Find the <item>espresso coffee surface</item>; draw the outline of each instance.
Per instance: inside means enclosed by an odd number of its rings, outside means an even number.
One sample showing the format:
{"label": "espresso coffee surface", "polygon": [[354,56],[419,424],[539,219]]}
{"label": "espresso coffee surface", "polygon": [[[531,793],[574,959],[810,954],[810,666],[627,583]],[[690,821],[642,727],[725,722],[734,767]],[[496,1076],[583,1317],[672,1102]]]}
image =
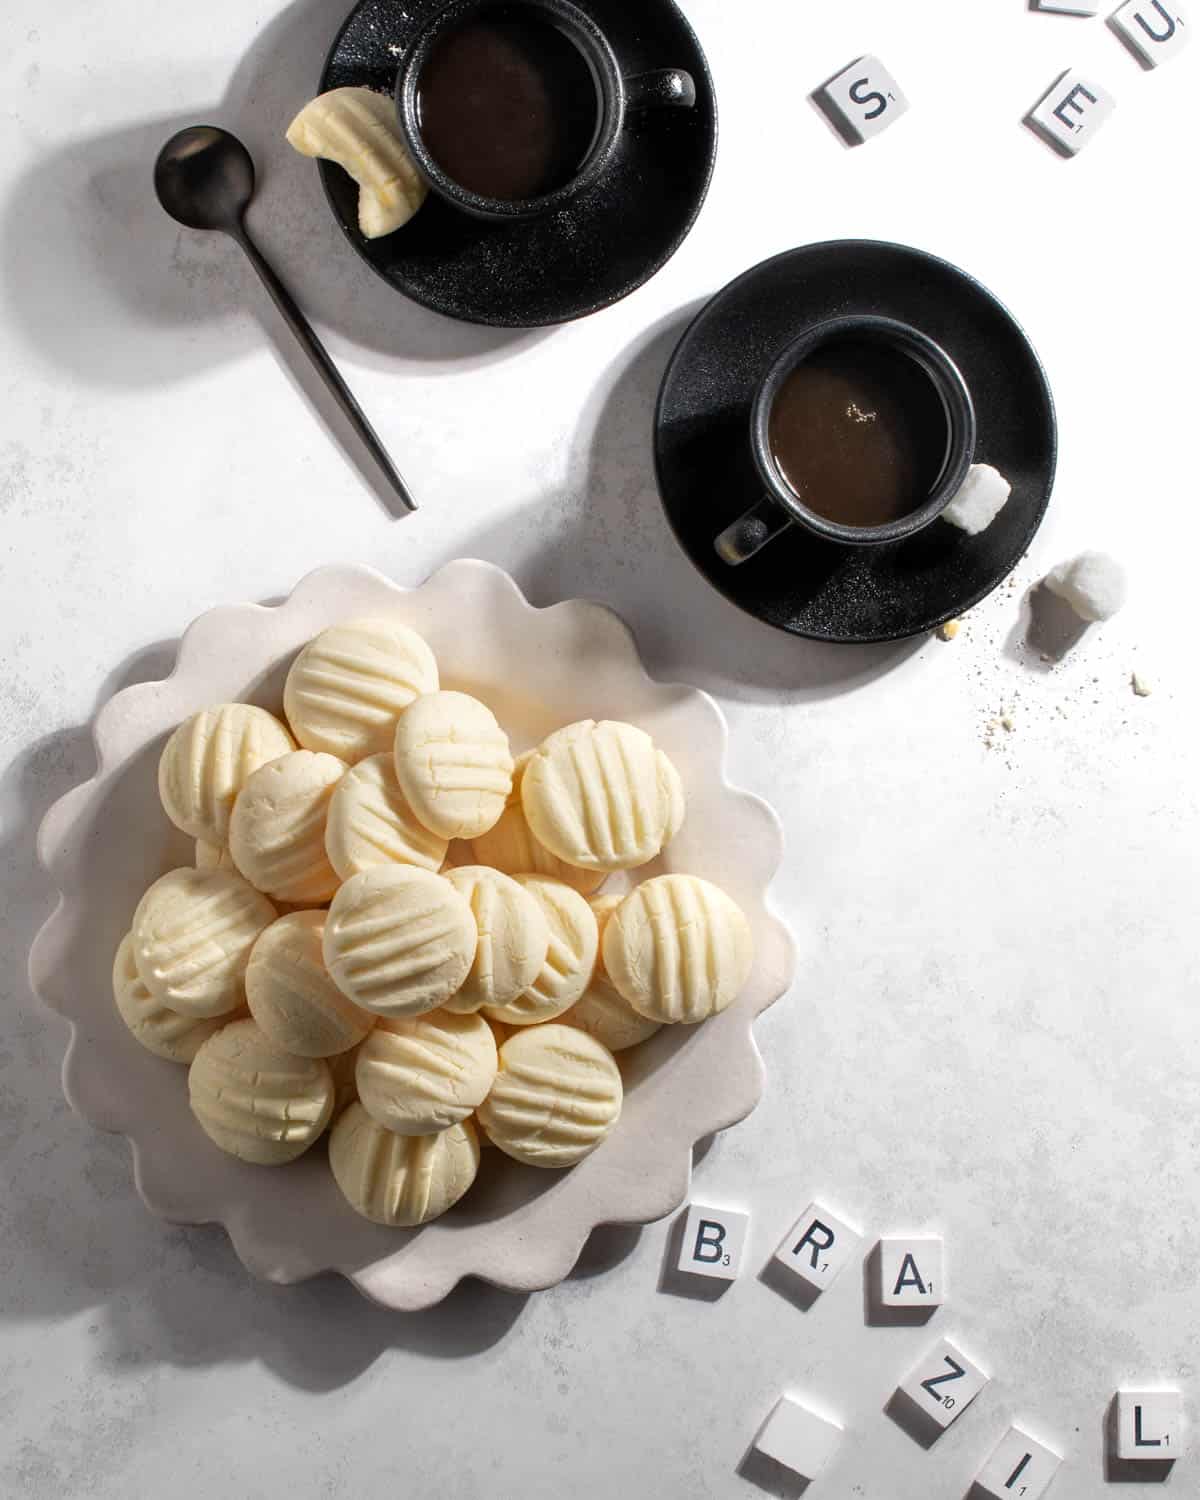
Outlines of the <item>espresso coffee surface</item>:
{"label": "espresso coffee surface", "polygon": [[566,184],[578,173],[594,141],[599,115],[599,94],[590,64],[569,36],[533,8],[516,5],[489,9],[447,34],[436,45],[422,71],[417,95],[421,133],[431,155],[446,174],[463,187],[491,199],[516,200],[540,196]]}
{"label": "espresso coffee surface", "polygon": [[773,402],[768,425],[768,444],[780,474],[805,506],[822,517],[847,526],[874,527],[898,519],[920,506],[928,497],[943,469],[948,443],[948,422],[941,396],[924,370],[903,352],[875,344],[845,342],[819,348],[788,376]]}

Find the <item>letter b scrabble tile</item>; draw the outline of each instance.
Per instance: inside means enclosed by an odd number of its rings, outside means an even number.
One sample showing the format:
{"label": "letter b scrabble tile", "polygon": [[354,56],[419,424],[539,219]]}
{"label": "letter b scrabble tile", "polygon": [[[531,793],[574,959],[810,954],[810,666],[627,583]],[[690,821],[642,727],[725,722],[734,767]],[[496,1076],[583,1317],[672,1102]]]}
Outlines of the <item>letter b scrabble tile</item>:
{"label": "letter b scrabble tile", "polygon": [[949,1340],[943,1339],[908,1375],[898,1389],[938,1427],[944,1429],[950,1426],[987,1385],[990,1377]]}
{"label": "letter b scrabble tile", "polygon": [[843,1431],[837,1424],[818,1415],[790,1397],[784,1396],[778,1402],[755,1439],[754,1448],[807,1481],[812,1481],[824,1468],[838,1445]]}
{"label": "letter b scrabble tile", "polygon": [[1183,9],[1172,0],[1125,0],[1109,18],[1108,24],[1144,67],[1152,69],[1176,54],[1188,42],[1190,31]]}
{"label": "letter b scrabble tile", "polygon": [[862,1234],[815,1201],[809,1205],[775,1252],[774,1260],[819,1292],[831,1284],[853,1256],[861,1243]]}
{"label": "letter b scrabble tile", "polygon": [[885,1237],[879,1241],[879,1298],[882,1306],[894,1308],[938,1307],[945,1300],[944,1277],[944,1247],[941,1238],[909,1238]]}
{"label": "letter b scrabble tile", "polygon": [[976,1478],[975,1489],[989,1500],[1042,1500],[1062,1461],[1061,1457],[1016,1426],[1010,1428]]}
{"label": "letter b scrabble tile", "polygon": [[1116,106],[1116,100],[1099,85],[1091,82],[1076,72],[1068,71],[1055,82],[1026,118],[1027,125],[1063,153],[1074,156],[1083,148],[1110,117]]}
{"label": "letter b scrabble tile", "polygon": [[677,1267],[684,1273],[732,1281],[739,1273],[749,1220],[749,1216],[741,1212],[692,1204],[688,1208]]}
{"label": "letter b scrabble tile", "polygon": [[1182,1398],[1178,1391],[1164,1390],[1150,1391],[1122,1390],[1117,1392],[1117,1435],[1116,1458],[1128,1461],[1169,1461],[1179,1458],[1184,1452],[1182,1424]]}
{"label": "letter b scrabble tile", "polygon": [[908,102],[895,79],[875,56],[865,55],[850,65],[818,89],[814,97],[824,112],[831,117],[840,134],[854,144],[860,144],[882,132],[908,110]]}

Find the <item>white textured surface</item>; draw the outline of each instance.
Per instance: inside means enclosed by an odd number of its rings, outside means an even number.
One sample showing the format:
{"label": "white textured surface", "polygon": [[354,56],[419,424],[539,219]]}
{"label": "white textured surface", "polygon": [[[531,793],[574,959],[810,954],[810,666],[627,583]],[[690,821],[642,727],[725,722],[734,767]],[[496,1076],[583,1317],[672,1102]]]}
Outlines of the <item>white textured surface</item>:
{"label": "white textured surface", "polygon": [[[0,1493],[40,1500],[155,1494],[208,1500],[236,1471],[245,1500],[338,1493],[423,1500],[516,1494],[534,1500],[655,1492],[691,1500],[761,1494],[734,1470],[781,1389],[820,1390],[848,1427],[819,1493],[837,1500],[956,1500],[1013,1418],[1065,1453],[1053,1500],[1097,1500],[1104,1410],[1117,1386],[1180,1384],[1194,1422],[1200,1393],[1200,1163],[1190,1141],[1200,1035],[1194,897],[1200,862],[1193,629],[1182,605],[1194,593],[1193,423],[1175,419],[1200,321],[1186,249],[1193,208],[1164,139],[1193,142],[1194,47],[1161,73],[1144,75],[1102,23],[1044,17],[996,0],[973,7],[969,30],[947,0],[852,0],[824,7],[686,0],[712,61],[722,110],[721,161],[697,230],[661,276],[618,308],[552,335],[507,336],[448,325],[390,299],[329,223],[313,169],[277,139],[317,74],[338,6],[221,0],[150,21],[135,0],[7,0],[0,26],[6,149],[0,164],[0,600],[0,1182]],[[471,1285],[429,1314],[387,1316],[332,1280],[286,1290],[254,1283],[216,1231],[164,1228],[137,1203],[124,1147],[73,1118],[56,1088],[64,1029],[29,1000],[22,955],[50,900],[33,866],[32,832],[46,804],[92,769],[85,723],[115,685],[162,673],[181,626],[210,603],[278,597],[314,564],[366,560],[407,583],[461,553],[507,565],[537,602],[590,593],[627,615],[653,672],[714,690],[732,719],[731,775],[781,808],[795,851],[777,891],[808,949],[802,984],[756,1027],[772,1071],[766,1099],[697,1169],[698,1195],[747,1198],[766,1248],[818,1193],[874,1235],[897,1222],[943,1232],[954,1264],[953,1327],[995,1377],[973,1408],[926,1454],[879,1411],[936,1328],[865,1328],[858,1277],[850,1271],[805,1315],[747,1274],[715,1305],[657,1292],[668,1228],[604,1234],[561,1288],[523,1300]],[[793,244],[848,233],[909,240],[968,266],[1014,307],[1046,359],[1064,438],[1055,504],[1016,585],[982,606],[955,642],[880,653],[811,648],[768,633],[707,593],[669,538],[655,505],[646,435],[653,390],[685,312],[750,261]],[[147,191],[152,155],[174,127],[207,117],[242,130],[263,171],[253,223],[322,329],[425,507],[403,523],[384,515],[280,368],[283,334],[232,246],[173,229]],[[1132,602],[1053,670],[1017,654],[1026,587],[1056,561],[1089,546],[1110,549],[1131,569]],[[867,46],[889,61],[913,103],[903,128],[849,153],[798,98]],[[1121,109],[1090,151],[1065,164],[1018,124],[1040,89],[1068,62],[1107,82]],[[1169,320],[1112,300],[1130,266],[1171,291]],[[789,178],[758,153],[770,137],[796,145]],[[946,64],[958,52],[976,68],[965,129],[962,81]],[[1014,727],[985,749],[989,719],[1012,707]],[[1196,1454],[1179,1462],[1171,1494],[1196,1484]],[[461,1445],[462,1402],[487,1442]],[[1155,680],[1148,700],[1128,692],[1134,666]],[[1147,1181],[1171,1210],[1147,1211]]]}

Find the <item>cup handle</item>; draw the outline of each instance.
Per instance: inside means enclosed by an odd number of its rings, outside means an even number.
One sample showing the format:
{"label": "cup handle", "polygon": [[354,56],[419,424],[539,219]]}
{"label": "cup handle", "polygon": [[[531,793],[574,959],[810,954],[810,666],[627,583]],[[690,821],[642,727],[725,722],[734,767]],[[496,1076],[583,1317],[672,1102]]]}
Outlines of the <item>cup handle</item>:
{"label": "cup handle", "polygon": [[738,566],[752,557],[764,546],[792,524],[791,520],[771,499],[763,498],[728,527],[715,539],[714,547],[721,560],[731,566]]}
{"label": "cup handle", "polygon": [[696,104],[696,89],[694,80],[688,72],[677,69],[662,69],[637,74],[624,78],[627,108],[636,110],[669,106],[690,108]]}

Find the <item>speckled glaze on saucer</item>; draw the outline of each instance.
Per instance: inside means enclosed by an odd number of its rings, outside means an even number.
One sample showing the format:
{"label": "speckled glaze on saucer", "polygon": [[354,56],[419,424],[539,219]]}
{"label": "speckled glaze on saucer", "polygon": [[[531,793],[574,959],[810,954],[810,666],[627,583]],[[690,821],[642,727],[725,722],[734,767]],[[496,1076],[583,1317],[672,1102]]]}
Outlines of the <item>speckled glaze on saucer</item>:
{"label": "speckled glaze on saucer", "polygon": [[[535,327],[572,320],[611,305],[642,285],[666,263],[688,234],[705,199],[716,153],[717,118],[713,83],[698,39],[672,0],[576,0],[607,37],[624,76],[661,68],[685,69],[695,81],[696,105],[685,109],[651,109],[628,114],[609,168],[596,185],[549,216],[494,224],[474,218],[432,194],[413,219],[395,234],[367,241],[357,229],[357,187],[340,167],[323,161],[318,164],[330,206],[352,245],[394,289],[441,314],[474,323],[513,327]],[[343,86],[366,86],[391,95],[405,51],[446,0],[360,0],[337,35],[321,76],[320,92]]]}
{"label": "speckled glaze on saucer", "polygon": [[[1005,578],[1027,549],[1044,517],[1056,464],[1056,426],[1051,391],[1037,355],[1011,314],[978,281],[941,259],[908,247],[876,241],[835,241],[791,250],[755,266],[718,293],[693,320],[672,356],[661,386],[655,421],[655,461],[662,502],[676,537],[704,577],[743,610],[780,629],[808,638],[845,643],[895,640],[929,631],[973,606]],[[714,538],[763,494],[750,440],[750,413],[757,387],[783,348],[808,326],[856,312],[880,315],[910,324],[938,342],[962,372],[976,407],[977,438],[973,461],[996,466],[1012,484],[1012,496],[990,528],[974,537],[940,520],[902,541],[865,548],[826,541],[793,526],[740,566],[729,566],[714,551]]]}

